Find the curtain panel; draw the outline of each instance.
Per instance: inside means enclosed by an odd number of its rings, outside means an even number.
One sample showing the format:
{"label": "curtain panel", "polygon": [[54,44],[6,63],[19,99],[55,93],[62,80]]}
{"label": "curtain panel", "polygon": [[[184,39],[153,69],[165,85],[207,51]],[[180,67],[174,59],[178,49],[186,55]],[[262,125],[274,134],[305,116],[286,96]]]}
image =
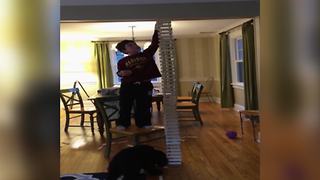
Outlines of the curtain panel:
{"label": "curtain panel", "polygon": [[229,37],[228,33],[225,32],[220,34],[220,63],[221,83],[221,107],[224,108],[229,108],[234,106],[234,94],[232,84],[231,86],[232,80],[232,74],[231,69],[230,54]]}
{"label": "curtain panel", "polygon": [[99,87],[101,88],[105,88],[112,87],[113,85],[113,77],[110,59],[108,47],[108,43],[103,41],[99,42],[94,42],[94,56],[97,63],[97,67],[99,83]]}
{"label": "curtain panel", "polygon": [[255,54],[254,33],[254,28],[251,20],[248,22],[244,23],[242,27],[243,45],[243,49],[244,53],[243,57],[244,71],[244,82],[245,104],[245,109],[248,110],[257,110],[259,109],[258,104],[257,81],[256,71]]}

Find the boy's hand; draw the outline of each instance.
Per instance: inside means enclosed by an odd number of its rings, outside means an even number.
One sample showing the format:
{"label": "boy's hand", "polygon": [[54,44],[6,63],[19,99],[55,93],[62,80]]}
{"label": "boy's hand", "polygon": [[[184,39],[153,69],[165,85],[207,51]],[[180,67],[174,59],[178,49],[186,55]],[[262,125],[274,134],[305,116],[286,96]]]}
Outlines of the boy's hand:
{"label": "boy's hand", "polygon": [[117,73],[117,74],[122,77],[130,76],[132,73],[132,71],[130,70],[122,70]]}
{"label": "boy's hand", "polygon": [[158,21],[156,21],[154,29],[159,31],[160,29],[160,23],[159,25]]}

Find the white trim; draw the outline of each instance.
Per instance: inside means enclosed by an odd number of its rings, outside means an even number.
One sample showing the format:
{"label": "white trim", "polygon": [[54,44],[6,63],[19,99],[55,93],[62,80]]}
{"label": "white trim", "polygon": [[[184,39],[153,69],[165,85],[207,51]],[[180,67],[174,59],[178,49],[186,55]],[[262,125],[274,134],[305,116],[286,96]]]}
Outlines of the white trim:
{"label": "white trim", "polygon": [[220,104],[221,104],[221,98],[219,97],[213,97],[214,102]]}
{"label": "white trim", "polygon": [[[230,31],[230,29],[232,29],[231,31],[235,30],[239,29],[234,27],[240,26],[239,28],[241,29],[241,25],[246,22],[252,19],[253,18],[249,18],[247,19],[243,19],[239,20],[239,21],[227,26],[219,31],[218,32],[217,34],[227,31]],[[233,29],[234,28],[236,29]]]}
{"label": "white trim", "polygon": [[245,110],[245,107],[243,105],[235,104],[234,103],[234,108],[233,109],[238,112],[241,110]]}
{"label": "white trim", "polygon": [[210,102],[207,96],[205,97],[200,97],[199,102]]}
{"label": "white trim", "polygon": [[244,90],[244,84],[242,83],[231,83],[232,87],[235,89],[239,89]]}

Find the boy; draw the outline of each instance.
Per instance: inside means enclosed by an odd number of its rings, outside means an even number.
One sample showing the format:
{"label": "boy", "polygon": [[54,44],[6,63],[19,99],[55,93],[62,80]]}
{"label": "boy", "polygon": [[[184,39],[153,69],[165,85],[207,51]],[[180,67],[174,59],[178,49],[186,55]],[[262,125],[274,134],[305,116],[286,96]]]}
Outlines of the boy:
{"label": "boy", "polygon": [[155,30],[152,39],[151,45],[141,53],[141,48],[132,40],[124,40],[117,44],[116,48],[123,53],[128,54],[128,56],[121,59],[118,63],[118,76],[122,77],[121,81],[120,94],[120,116],[116,123],[118,129],[123,129],[128,128],[131,124],[130,120],[131,116],[131,109],[135,100],[135,123],[137,127],[142,128],[147,128],[151,127],[151,113],[150,109],[152,104],[152,96],[153,86],[150,79],[161,77],[160,71],[156,65],[153,56],[159,47],[158,32],[155,28]]}

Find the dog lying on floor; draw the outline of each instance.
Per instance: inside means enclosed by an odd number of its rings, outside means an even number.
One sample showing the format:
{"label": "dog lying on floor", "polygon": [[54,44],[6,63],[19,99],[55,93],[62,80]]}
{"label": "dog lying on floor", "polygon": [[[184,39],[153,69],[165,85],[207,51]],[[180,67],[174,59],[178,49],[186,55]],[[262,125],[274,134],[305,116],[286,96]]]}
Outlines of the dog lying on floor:
{"label": "dog lying on floor", "polygon": [[119,179],[126,180],[146,180],[146,175],[141,171],[143,171],[149,175],[162,175],[162,168],[168,164],[168,160],[165,153],[161,151],[155,149],[151,146],[145,145],[138,145],[136,146],[127,148],[122,150],[117,154],[113,158],[109,164],[108,169],[108,180],[115,180]]}

